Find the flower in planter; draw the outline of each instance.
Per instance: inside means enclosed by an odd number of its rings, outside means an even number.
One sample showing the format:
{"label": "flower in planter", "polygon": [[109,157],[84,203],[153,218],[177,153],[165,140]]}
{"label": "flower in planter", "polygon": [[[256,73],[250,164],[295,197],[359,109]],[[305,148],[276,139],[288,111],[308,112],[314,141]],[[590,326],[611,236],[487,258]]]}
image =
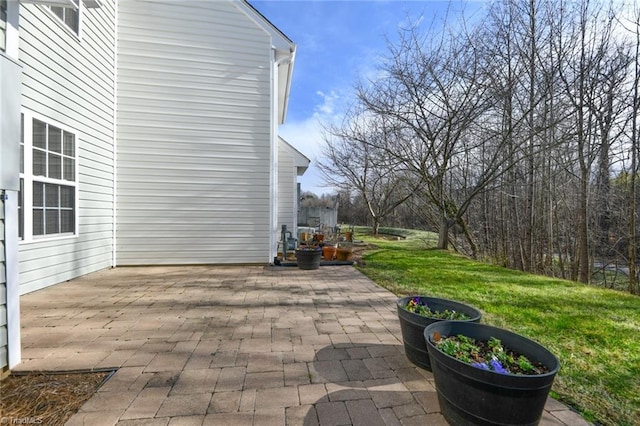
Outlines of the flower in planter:
{"label": "flower in planter", "polygon": [[414,297],[408,301],[404,308],[409,312],[415,313],[423,316],[440,319],[451,320],[467,320],[471,318],[464,313],[446,309],[445,311],[433,310],[427,306],[427,302],[418,297]]}
{"label": "flower in planter", "polygon": [[541,364],[535,365],[526,357],[517,353],[510,349],[503,346],[501,341],[493,336],[487,341],[473,339],[463,335],[451,336],[441,336],[435,332],[433,338],[436,348],[448,355],[477,368],[503,374],[534,375],[545,373],[549,371],[545,366]]}
{"label": "flower in planter", "polygon": [[301,244],[295,249],[298,251],[320,251],[322,250],[321,246],[317,245],[311,245]]}

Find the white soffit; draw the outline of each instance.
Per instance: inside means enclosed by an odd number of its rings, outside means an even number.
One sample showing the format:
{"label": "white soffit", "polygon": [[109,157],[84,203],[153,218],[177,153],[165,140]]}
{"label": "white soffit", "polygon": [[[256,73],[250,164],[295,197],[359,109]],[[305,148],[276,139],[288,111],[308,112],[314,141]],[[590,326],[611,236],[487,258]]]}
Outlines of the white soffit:
{"label": "white soffit", "polygon": [[20,0],[21,3],[26,4],[35,4],[49,6],[65,7],[68,8],[78,9],[79,5],[79,0]]}
{"label": "white soffit", "polygon": [[[77,9],[79,8],[79,0],[20,0],[21,3],[26,4],[35,4],[49,6],[53,6],[70,8]],[[100,8],[103,4],[103,0],[83,0],[85,7],[90,8]]]}

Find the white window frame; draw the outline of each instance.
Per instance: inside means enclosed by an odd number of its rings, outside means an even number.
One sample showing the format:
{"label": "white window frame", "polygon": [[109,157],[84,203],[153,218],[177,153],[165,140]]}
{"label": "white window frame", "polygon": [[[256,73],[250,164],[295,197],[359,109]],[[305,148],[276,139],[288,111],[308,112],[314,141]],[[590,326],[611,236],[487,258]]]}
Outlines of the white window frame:
{"label": "white window frame", "polygon": [[[24,172],[19,175],[23,183],[22,204],[23,226],[23,234],[20,243],[26,243],[77,238],[79,234],[79,164],[78,149],[80,134],[77,130],[36,113],[23,109],[22,113],[24,118],[23,122],[24,142]],[[74,135],[74,181],[64,180],[64,169],[62,165],[62,180],[53,178],[33,175],[33,125],[34,119],[43,122],[48,126],[52,126]],[[74,188],[74,205],[73,209],[74,223],[74,228],[73,232],[37,235],[33,235],[33,182],[38,182],[66,186]]]}
{"label": "white window frame", "polygon": [[8,4],[8,0],[0,0],[0,1],[4,6],[4,17],[0,16],[0,51],[6,51],[7,26],[8,16],[8,10],[9,6]]}
{"label": "white window frame", "polygon": [[[82,26],[82,15],[83,17],[82,8],[82,2],[79,2],[77,9],[61,6],[44,6],[48,13],[67,31],[74,36],[79,39],[81,34]],[[77,11],[78,15],[78,27],[77,31],[70,27],[65,20],[59,17],[52,9],[52,7],[58,7],[64,9],[71,9]]]}

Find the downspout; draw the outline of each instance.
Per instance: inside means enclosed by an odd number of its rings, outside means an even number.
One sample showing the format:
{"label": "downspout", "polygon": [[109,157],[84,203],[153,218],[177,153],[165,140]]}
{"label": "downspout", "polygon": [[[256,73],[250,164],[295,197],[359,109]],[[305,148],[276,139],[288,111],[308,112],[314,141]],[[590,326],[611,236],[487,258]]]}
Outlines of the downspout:
{"label": "downspout", "polygon": [[18,221],[17,213],[18,209],[18,191],[2,190],[2,195],[4,208],[5,226],[4,244],[5,248],[6,297],[7,317],[8,349],[8,366],[10,370],[21,362],[20,306],[19,299],[19,288]]}
{"label": "downspout", "polygon": [[280,66],[286,64],[292,60],[292,51],[279,58],[279,53],[277,49],[273,48],[273,59],[270,78],[271,79],[272,97],[271,130],[270,153],[271,157],[270,168],[270,220],[271,228],[269,240],[269,262],[274,264],[277,256],[278,232],[279,230],[277,221],[278,219],[278,169],[279,165],[278,160],[278,126],[280,121],[278,103],[278,98],[279,84],[278,79]]}
{"label": "downspout", "polygon": [[112,168],[113,172],[112,215],[112,267],[115,268],[117,264],[117,226],[117,179],[118,175],[117,170],[117,119],[117,79],[118,31],[118,0],[115,1],[114,26],[114,39],[113,48],[114,52],[113,69],[113,122],[112,126],[113,154]]}
{"label": "downspout", "polygon": [[[4,85],[0,108],[4,120],[13,115],[14,120],[5,121],[11,129],[2,129],[2,136],[16,143],[9,152],[3,151],[0,160],[5,162],[0,168],[4,169],[8,162],[14,170],[10,173],[13,181],[7,185],[2,185],[2,194],[4,209],[4,245],[5,249],[6,299],[8,363],[9,370],[21,363],[21,343],[19,269],[18,197],[19,193],[19,163],[20,117],[22,78],[22,67],[18,61],[19,53],[19,15],[20,3],[9,1],[7,7],[6,46],[5,57],[6,61],[2,75]],[[15,91],[10,89],[8,94],[4,90],[8,85],[16,87]]]}

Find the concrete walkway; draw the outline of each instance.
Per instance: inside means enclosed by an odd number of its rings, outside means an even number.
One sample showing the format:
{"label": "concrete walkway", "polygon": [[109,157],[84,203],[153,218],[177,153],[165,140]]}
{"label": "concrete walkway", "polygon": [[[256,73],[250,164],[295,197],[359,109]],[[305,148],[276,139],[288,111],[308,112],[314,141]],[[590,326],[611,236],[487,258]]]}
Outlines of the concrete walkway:
{"label": "concrete walkway", "polygon": [[[441,415],[431,373],[413,366],[404,355],[394,296],[348,266],[323,267],[315,271],[302,271],[296,268],[234,267],[189,267],[118,268],[97,273],[21,297],[23,361],[16,370],[68,370],[114,368],[118,372],[69,420],[68,425],[368,425],[447,425]],[[549,399],[541,425],[584,425],[588,424],[562,404]]]}

